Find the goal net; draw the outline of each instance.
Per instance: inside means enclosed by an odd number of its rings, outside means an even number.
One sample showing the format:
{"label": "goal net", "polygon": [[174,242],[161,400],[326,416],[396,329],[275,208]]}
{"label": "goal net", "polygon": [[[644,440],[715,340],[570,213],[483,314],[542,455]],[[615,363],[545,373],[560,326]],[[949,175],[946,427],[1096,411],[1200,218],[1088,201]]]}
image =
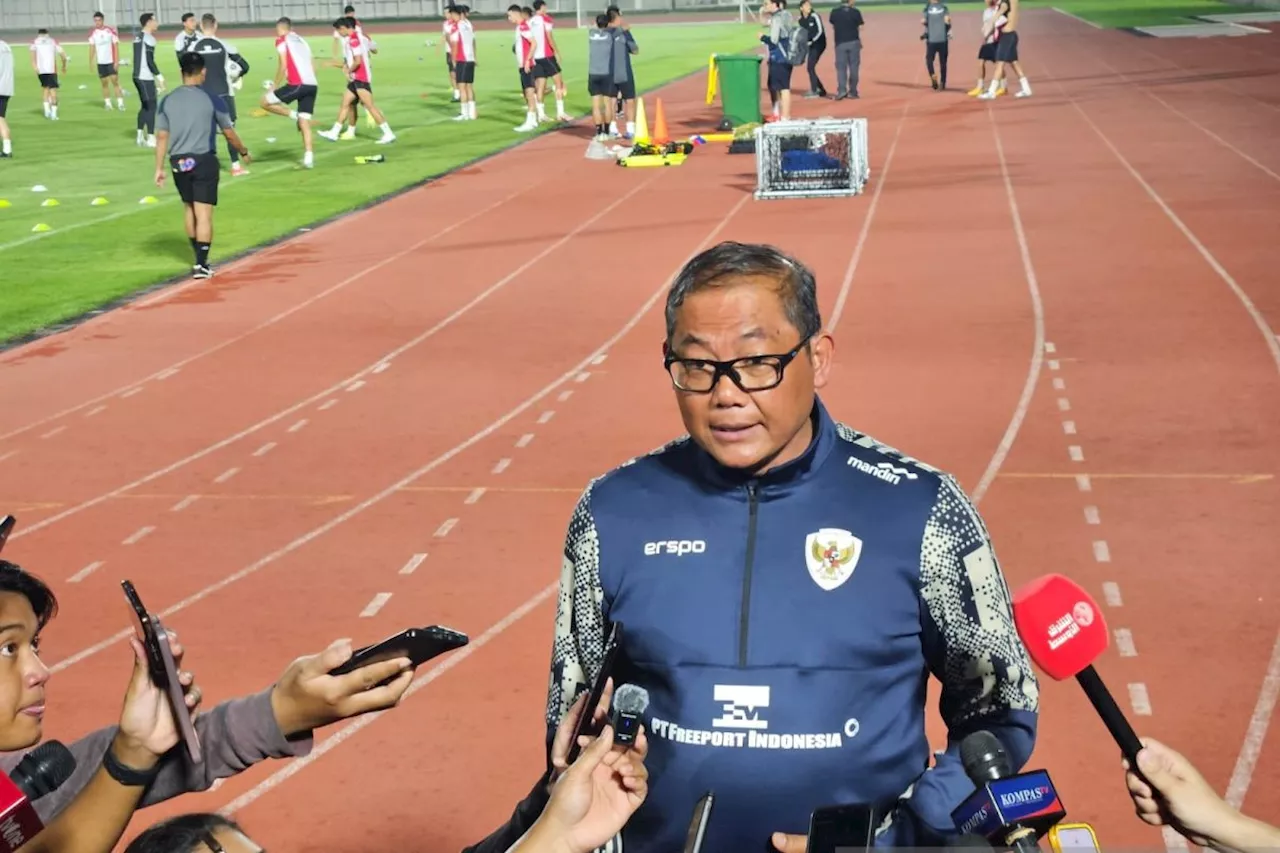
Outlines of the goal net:
{"label": "goal net", "polygon": [[870,175],[867,148],[867,120],[863,118],[845,119],[825,119],[778,121],[759,126],[755,132],[757,176],[756,199],[851,196],[861,193]]}

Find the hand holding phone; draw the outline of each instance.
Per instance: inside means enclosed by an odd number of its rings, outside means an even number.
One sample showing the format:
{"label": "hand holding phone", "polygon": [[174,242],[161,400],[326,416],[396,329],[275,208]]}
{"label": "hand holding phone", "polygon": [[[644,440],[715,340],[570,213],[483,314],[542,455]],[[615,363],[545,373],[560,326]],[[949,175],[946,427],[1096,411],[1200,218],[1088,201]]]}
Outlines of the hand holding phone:
{"label": "hand holding phone", "polygon": [[331,670],[329,674],[336,676],[343,675],[370,664],[407,657],[414,668],[448,651],[467,645],[469,641],[468,635],[440,625],[433,625],[428,627],[406,629],[379,642],[353,651],[350,659]]}
{"label": "hand holding phone", "polygon": [[604,698],[606,687],[610,682],[620,644],[623,623],[615,622],[611,627],[602,664],[582,711],[579,716],[568,749],[567,764],[572,765],[580,753],[579,738],[583,736],[595,737],[599,734],[608,715],[609,702],[604,702],[604,713],[598,716],[596,712]]}

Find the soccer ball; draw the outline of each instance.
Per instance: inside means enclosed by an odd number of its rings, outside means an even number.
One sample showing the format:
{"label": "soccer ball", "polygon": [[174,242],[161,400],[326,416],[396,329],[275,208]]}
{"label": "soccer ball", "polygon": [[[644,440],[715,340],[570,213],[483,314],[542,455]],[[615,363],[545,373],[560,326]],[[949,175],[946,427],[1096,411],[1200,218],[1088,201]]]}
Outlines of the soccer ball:
{"label": "soccer ball", "polygon": [[234,83],[238,80],[241,74],[241,68],[239,64],[228,58],[226,62],[226,75],[229,81]]}

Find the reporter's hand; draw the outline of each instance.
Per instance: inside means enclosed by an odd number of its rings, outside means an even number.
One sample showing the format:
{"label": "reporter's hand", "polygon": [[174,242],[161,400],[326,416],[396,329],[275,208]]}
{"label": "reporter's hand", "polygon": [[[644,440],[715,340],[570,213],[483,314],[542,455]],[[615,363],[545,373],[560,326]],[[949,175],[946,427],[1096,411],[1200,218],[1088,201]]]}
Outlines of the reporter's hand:
{"label": "reporter's hand", "polygon": [[[288,666],[272,690],[271,702],[274,715],[282,733],[288,738],[334,722],[363,714],[396,706],[412,681],[413,669],[407,657],[367,665],[340,676],[329,675],[330,670],[348,661],[353,653],[350,640],[336,640],[322,653],[298,658]],[[380,687],[379,683],[388,678],[395,679]]]}
{"label": "reporter's hand", "polygon": [[806,853],[808,840],[806,835],[789,834],[785,833],[774,832],[771,839],[774,849],[780,853]]}
{"label": "reporter's hand", "polygon": [[555,785],[551,798],[538,821],[544,825],[544,836],[559,849],[581,853],[596,850],[616,835],[646,799],[648,772],[642,757],[647,753],[647,737],[642,726],[633,747],[625,748],[614,746],[613,726],[606,726],[599,737],[593,739],[583,736],[579,742],[586,747]]}
{"label": "reporter's hand", "polygon": [[1141,738],[1144,748],[1138,753],[1139,775],[1133,771],[1127,759],[1121,760],[1126,771],[1126,783],[1138,817],[1151,826],[1169,826],[1199,846],[1213,846],[1239,819],[1239,814],[1219,796],[1185,757],[1154,739]]}
{"label": "reporter's hand", "polygon": [[[569,768],[568,755],[573,736],[586,703],[589,697],[589,693],[583,693],[575,701],[560,723],[553,741],[551,753],[552,771],[549,781],[551,785]],[[608,678],[606,684],[593,716],[593,723],[599,723],[607,717],[611,702],[614,686],[612,678]]]}
{"label": "reporter's hand", "polygon": [[[178,744],[180,738],[178,725],[173,715],[166,693],[156,686],[152,680],[145,651],[137,637],[129,637],[134,654],[134,668],[126,694],[115,745],[119,759],[137,769],[148,769],[158,763],[161,757]],[[200,689],[195,684],[193,674],[180,669],[184,649],[179,645],[173,632],[167,632],[174,657],[179,670],[179,682],[183,688],[187,711],[194,722],[201,699]]]}

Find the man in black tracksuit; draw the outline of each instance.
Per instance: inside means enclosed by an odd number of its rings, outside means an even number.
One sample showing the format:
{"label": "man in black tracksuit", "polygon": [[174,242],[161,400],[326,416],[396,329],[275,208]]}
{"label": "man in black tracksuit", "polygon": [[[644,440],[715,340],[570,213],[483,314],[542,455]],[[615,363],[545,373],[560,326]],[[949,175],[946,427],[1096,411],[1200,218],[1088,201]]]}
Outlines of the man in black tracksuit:
{"label": "man in black tracksuit", "polygon": [[[201,55],[205,63],[206,75],[202,86],[208,93],[224,103],[234,126],[237,116],[233,91],[227,72],[228,61],[239,66],[241,76],[249,71],[249,64],[236,51],[234,47],[217,38],[218,22],[212,14],[205,14],[201,21],[202,36],[191,46],[190,51]],[[248,174],[241,164],[239,153],[228,138],[227,143],[232,175]]]}
{"label": "man in black tracksuit", "polygon": [[827,47],[826,31],[820,15],[814,13],[811,0],[803,0],[799,7],[800,15],[798,24],[807,30],[809,39],[807,58],[807,67],[810,89],[805,98],[826,97],[827,93],[817,73],[817,64]]}
{"label": "man in black tracksuit", "polygon": [[163,85],[163,77],[155,61],[156,40],[154,34],[159,25],[153,13],[145,13],[140,16],[140,31],[135,35],[133,57],[133,82],[139,97],[139,110],[137,118],[137,145],[155,147],[155,122],[158,99],[157,87]]}

